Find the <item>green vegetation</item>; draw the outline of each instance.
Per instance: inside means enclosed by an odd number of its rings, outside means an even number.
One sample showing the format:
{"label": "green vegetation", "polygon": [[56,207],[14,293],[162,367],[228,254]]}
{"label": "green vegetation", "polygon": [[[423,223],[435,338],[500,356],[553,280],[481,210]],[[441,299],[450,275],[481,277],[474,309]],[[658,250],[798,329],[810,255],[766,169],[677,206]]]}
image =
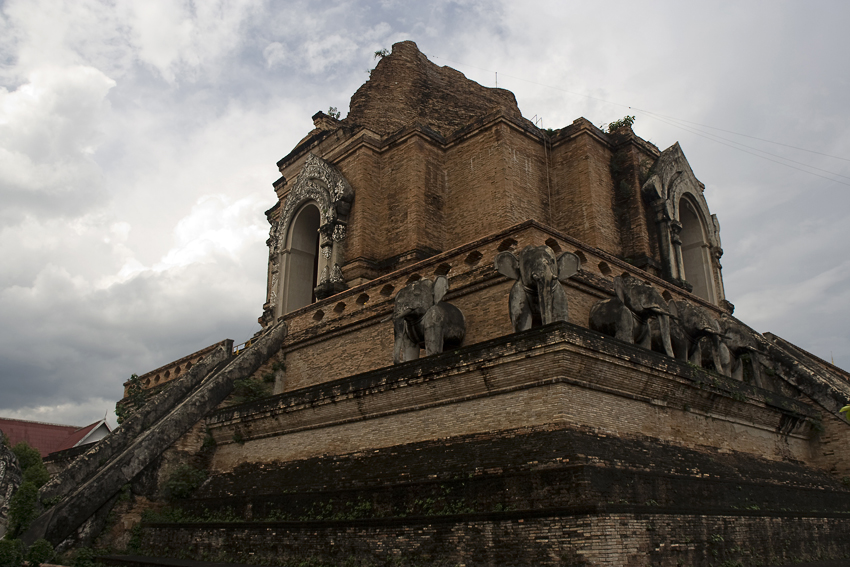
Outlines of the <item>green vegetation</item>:
{"label": "green vegetation", "polygon": [[234,395],[233,400],[236,404],[247,403],[261,399],[270,395],[268,384],[265,380],[262,382],[249,378],[234,381]]}
{"label": "green vegetation", "polygon": [[22,565],[24,558],[24,551],[22,541],[15,539],[2,539],[0,542],[0,567],[19,567]]}
{"label": "green vegetation", "polygon": [[5,537],[9,539],[14,539],[21,535],[38,516],[38,489],[32,482],[26,482],[21,484],[10,500],[8,516],[8,530]]}
{"label": "green vegetation", "polygon": [[49,480],[49,475],[38,451],[25,442],[21,442],[12,447],[12,452],[16,455],[23,474],[22,482],[10,500],[8,516],[8,528],[5,537],[10,540],[16,538],[25,531],[40,512],[38,500],[38,489]]}
{"label": "green vegetation", "polygon": [[840,409],[838,413],[843,413],[845,418],[849,421],[850,421],[850,404],[848,404]]}
{"label": "green vegetation", "polygon": [[52,545],[45,539],[42,538],[35,541],[29,548],[26,554],[26,558],[29,563],[29,567],[39,567],[41,564],[50,562],[54,556],[54,550]]}
{"label": "green vegetation", "polygon": [[23,441],[13,446],[12,451],[16,456],[23,472],[26,473],[30,468],[39,466],[44,467],[39,451],[30,446],[27,442]]}
{"label": "green vegetation", "polygon": [[337,108],[338,107],[330,106],[328,111],[328,115],[332,118],[338,120],[340,119],[341,114]]}
{"label": "green vegetation", "polygon": [[381,59],[385,57],[390,55],[390,51],[385,48],[382,49],[374,52],[374,58],[377,59]]}
{"label": "green vegetation", "polygon": [[71,567],[95,567],[96,561],[96,553],[90,548],[86,547],[82,547],[77,549],[70,562]]}
{"label": "green vegetation", "polygon": [[627,115],[621,119],[613,121],[608,124],[607,132],[611,133],[624,127],[630,127],[635,123],[636,117]]}
{"label": "green vegetation", "polygon": [[176,467],[165,481],[161,489],[162,496],[168,500],[175,500],[188,498],[207,478],[209,472],[185,464],[181,464]]}
{"label": "green vegetation", "polygon": [[147,395],[143,388],[140,380],[138,374],[132,374],[130,380],[128,381],[126,401],[122,400],[116,404],[115,413],[117,417],[117,422],[120,424],[137,410],[145,404]]}

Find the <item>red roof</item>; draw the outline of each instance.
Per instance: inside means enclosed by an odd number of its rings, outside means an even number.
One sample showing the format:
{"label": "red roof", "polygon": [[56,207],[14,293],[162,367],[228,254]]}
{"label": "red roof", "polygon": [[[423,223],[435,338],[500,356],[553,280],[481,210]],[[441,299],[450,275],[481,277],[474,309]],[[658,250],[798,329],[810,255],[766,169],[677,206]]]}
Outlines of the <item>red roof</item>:
{"label": "red roof", "polygon": [[11,447],[22,441],[26,441],[29,445],[37,449],[43,458],[53,452],[73,447],[104,421],[102,420],[84,427],[53,424],[38,422],[0,418],[0,429],[9,439]]}

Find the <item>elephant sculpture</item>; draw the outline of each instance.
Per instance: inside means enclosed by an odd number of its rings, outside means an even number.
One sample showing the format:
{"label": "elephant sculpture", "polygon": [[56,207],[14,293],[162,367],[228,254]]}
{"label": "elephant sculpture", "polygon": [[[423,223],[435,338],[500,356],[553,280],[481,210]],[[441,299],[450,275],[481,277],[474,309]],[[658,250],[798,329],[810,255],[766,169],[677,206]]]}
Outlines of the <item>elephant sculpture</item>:
{"label": "elephant sculpture", "polygon": [[730,363],[731,377],[742,382],[744,378],[744,359],[748,357],[751,367],[754,381],[756,386],[763,388],[768,387],[761,373],[762,359],[762,351],[761,344],[754,331],[733,317],[723,314],[720,320],[720,325],[723,332],[723,343],[728,350],[732,359]]}
{"label": "elephant sculpture", "polygon": [[425,348],[426,356],[443,352],[445,345],[457,346],[461,343],[465,334],[465,318],[460,309],[441,300],[450,287],[446,276],[438,276],[436,280],[422,279],[412,282],[398,292],[395,297],[392,318],[394,325],[394,344],[393,359],[395,364],[419,358],[420,348]]}
{"label": "elephant sculpture", "polygon": [[673,319],[670,328],[671,341],[676,358],[693,364],[697,366],[703,366],[703,357],[709,358],[714,366],[715,371],[726,376],[730,376],[730,360],[729,351],[722,342],[723,331],[718,321],[710,316],[702,309],[686,301],[680,300],[673,300],[668,303],[670,313]]}
{"label": "elephant sculpture", "polygon": [[[674,357],[670,334],[670,315],[667,303],[661,295],[652,285],[627,275],[622,275],[613,279],[615,293],[620,302],[636,317],[636,324],[642,327],[647,326],[641,332],[640,346],[665,353],[670,357]],[[657,327],[656,333],[651,332],[652,327]],[[657,337],[653,342],[653,335]]]}
{"label": "elephant sculpture", "polygon": [[557,321],[569,321],[567,297],[561,283],[579,271],[580,267],[580,259],[574,254],[566,252],[557,257],[548,245],[536,246],[528,245],[519,253],[519,257],[508,251],[499,253],[494,260],[496,270],[501,274],[516,281],[509,294],[509,313],[514,332],[524,331],[538,325],[544,325]]}
{"label": "elephant sculpture", "polygon": [[644,322],[640,322],[618,297],[597,301],[591,308],[589,316],[589,327],[594,330],[613,337],[624,342],[641,346],[645,348],[652,348],[649,342],[651,338],[649,325]]}

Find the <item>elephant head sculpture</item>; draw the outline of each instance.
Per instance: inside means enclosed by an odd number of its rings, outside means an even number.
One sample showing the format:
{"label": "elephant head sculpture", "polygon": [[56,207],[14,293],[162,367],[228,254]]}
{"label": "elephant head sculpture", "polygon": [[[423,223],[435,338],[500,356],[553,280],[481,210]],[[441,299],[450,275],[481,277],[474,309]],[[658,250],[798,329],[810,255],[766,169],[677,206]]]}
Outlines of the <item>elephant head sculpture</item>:
{"label": "elephant head sculpture", "polygon": [[715,371],[726,376],[731,376],[729,350],[723,344],[721,338],[723,334],[720,324],[717,320],[709,316],[706,311],[686,301],[680,300],[669,301],[669,309],[674,321],[671,325],[671,341],[677,358],[699,366],[703,365],[703,353],[707,354],[714,366]]}
{"label": "elephant head sculpture", "polygon": [[667,303],[658,291],[651,285],[630,276],[616,276],[613,282],[616,295],[619,300],[629,311],[635,315],[641,325],[657,326],[658,345],[653,345],[652,337],[653,333],[647,332],[639,343],[646,348],[656,348],[671,357],[675,356],[670,337],[670,315]]}
{"label": "elephant head sculpture", "polygon": [[763,364],[761,343],[757,337],[756,332],[733,317],[723,314],[720,320],[720,325],[723,332],[722,340],[732,357],[731,368],[731,377],[737,380],[744,380],[744,359],[748,357],[755,384],[760,387],[767,388],[767,384],[761,372],[761,368]]}
{"label": "elephant head sculpture", "polygon": [[460,345],[465,334],[465,318],[460,309],[442,300],[449,287],[447,277],[439,276],[436,280],[422,279],[412,282],[398,292],[395,297],[392,319],[394,324],[394,346],[393,359],[395,364],[419,358],[420,348],[425,348],[426,356],[442,353],[445,345]]}
{"label": "elephant head sculpture", "polygon": [[580,259],[574,254],[566,252],[557,257],[549,245],[534,246],[528,245],[519,253],[519,257],[508,251],[499,253],[495,259],[495,268],[501,274],[516,281],[510,292],[509,299],[509,312],[514,332],[527,330],[536,325],[569,320],[567,298],[566,294],[560,282],[565,281],[580,270]]}
{"label": "elephant head sculpture", "polygon": [[589,316],[589,325],[591,329],[613,337],[624,342],[632,344],[638,344],[647,348],[651,346],[644,341],[649,338],[649,326],[644,323],[640,323],[633,314],[618,297],[597,301],[591,308]]}

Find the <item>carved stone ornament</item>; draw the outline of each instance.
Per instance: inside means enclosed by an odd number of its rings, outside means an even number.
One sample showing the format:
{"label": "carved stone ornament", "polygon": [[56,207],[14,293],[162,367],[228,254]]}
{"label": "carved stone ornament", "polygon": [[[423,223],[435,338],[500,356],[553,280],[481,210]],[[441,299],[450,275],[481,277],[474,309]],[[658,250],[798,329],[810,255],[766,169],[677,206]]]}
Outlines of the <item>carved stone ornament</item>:
{"label": "carved stone ornament", "polygon": [[287,244],[287,238],[294,216],[307,203],[315,203],[320,213],[321,256],[323,265],[321,271],[320,284],[334,283],[333,290],[345,289],[342,273],[337,264],[329,268],[329,262],[340,262],[342,258],[342,249],[339,245],[346,237],[346,224],[354,196],[354,192],[349,183],[335,167],[314,154],[310,153],[281,206],[281,211],[277,221],[272,222],[268,239],[269,253],[270,286],[264,318],[272,322],[279,300],[279,286],[283,284],[281,277],[286,279],[286,274],[277,275],[284,268],[281,264],[281,258]]}
{"label": "carved stone ornament", "polygon": [[314,201],[318,206],[320,213],[320,222],[323,232],[329,228],[329,233],[334,234],[335,229],[342,217],[346,217],[354,197],[354,191],[338,170],[316,155],[311,153],[307,157],[305,164],[295,181],[283,205],[279,220],[273,226],[269,244],[275,254],[279,254],[294,215],[305,202]]}
{"label": "carved stone ornament", "polygon": [[[695,176],[678,142],[662,152],[652,167],[648,178],[642,187],[643,196],[652,204],[656,212],[656,220],[662,264],[665,279],[674,283],[683,280],[684,270],[681,248],[682,241],[680,235],[683,231],[681,204],[686,199],[696,215],[702,219],[707,243],[710,249],[720,249],[720,228],[716,216],[711,214],[704,196],[704,186]],[[717,303],[724,298],[720,266],[716,256],[713,256],[712,277],[718,284],[715,292]]]}

